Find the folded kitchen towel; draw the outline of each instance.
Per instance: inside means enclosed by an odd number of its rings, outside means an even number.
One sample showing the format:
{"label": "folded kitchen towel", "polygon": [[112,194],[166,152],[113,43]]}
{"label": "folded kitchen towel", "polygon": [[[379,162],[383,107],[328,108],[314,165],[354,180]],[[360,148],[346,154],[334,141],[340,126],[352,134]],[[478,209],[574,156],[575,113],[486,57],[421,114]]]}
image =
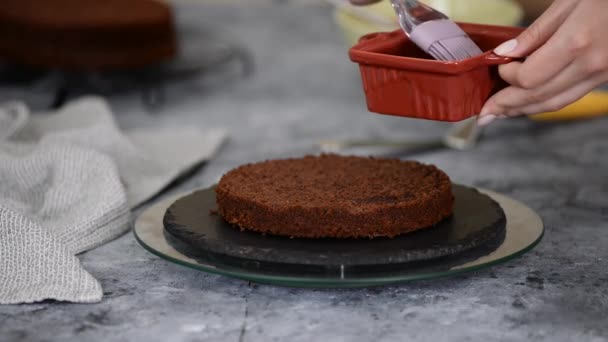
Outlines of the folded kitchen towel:
{"label": "folded kitchen towel", "polygon": [[50,299],[74,302],[96,302],[102,299],[102,287],[81,265],[76,255],[110,241],[130,229],[131,209],[155,195],[182,174],[212,157],[226,137],[225,132],[219,129],[200,130],[194,127],[174,127],[123,132],[117,127],[110,109],[102,98],[86,97],[75,101],[55,112],[30,115],[22,103],[8,103],[0,106],[0,304],[30,303]]}

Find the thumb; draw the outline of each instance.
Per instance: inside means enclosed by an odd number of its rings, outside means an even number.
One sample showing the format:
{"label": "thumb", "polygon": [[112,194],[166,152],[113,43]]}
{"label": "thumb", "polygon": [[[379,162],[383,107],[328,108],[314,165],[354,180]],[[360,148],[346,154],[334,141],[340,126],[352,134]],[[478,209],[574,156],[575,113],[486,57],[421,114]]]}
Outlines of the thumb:
{"label": "thumb", "polygon": [[556,0],[551,5],[544,13],[516,38],[506,41],[493,50],[498,55],[509,57],[519,58],[528,56],[546,42],[557,30],[573,9],[577,5],[577,1],[565,0]]}

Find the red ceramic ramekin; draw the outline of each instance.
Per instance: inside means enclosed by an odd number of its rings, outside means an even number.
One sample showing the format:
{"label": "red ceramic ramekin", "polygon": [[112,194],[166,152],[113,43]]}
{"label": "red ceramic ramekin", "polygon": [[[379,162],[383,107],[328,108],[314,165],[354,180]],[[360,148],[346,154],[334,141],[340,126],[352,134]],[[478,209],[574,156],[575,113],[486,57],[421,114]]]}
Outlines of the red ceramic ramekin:
{"label": "red ceramic ramekin", "polygon": [[513,59],[495,55],[491,52],[495,47],[507,40],[512,39],[522,32],[523,28],[463,23],[457,23],[485,52],[481,55],[458,61],[441,61],[435,60],[420,49],[400,30],[384,33],[373,33],[363,36],[358,43],[350,49],[349,54],[352,61],[359,64],[362,81],[368,107],[371,112],[440,121],[460,121],[478,114],[483,104],[494,92],[505,87],[506,83],[500,79],[497,70],[497,65],[509,62]]}

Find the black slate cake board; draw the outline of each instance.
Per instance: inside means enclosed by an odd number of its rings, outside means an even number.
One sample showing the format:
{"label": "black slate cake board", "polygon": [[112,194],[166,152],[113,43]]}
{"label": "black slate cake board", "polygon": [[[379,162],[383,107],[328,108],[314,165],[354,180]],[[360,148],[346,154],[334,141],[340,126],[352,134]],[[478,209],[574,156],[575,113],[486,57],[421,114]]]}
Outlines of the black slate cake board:
{"label": "black slate cake board", "polygon": [[194,192],[178,200],[167,209],[163,220],[165,237],[172,246],[191,258],[235,268],[274,274],[311,275],[332,277],[347,270],[349,274],[390,274],[393,269],[412,268],[439,271],[476,259],[491,252],[501,244],[504,238],[506,220],[504,212],[498,203],[475,189],[459,185],[452,185],[455,198],[455,208],[453,216],[433,227],[392,238],[358,239],[293,239],[240,230],[224,221],[220,216],[212,213],[216,206],[214,188]]}

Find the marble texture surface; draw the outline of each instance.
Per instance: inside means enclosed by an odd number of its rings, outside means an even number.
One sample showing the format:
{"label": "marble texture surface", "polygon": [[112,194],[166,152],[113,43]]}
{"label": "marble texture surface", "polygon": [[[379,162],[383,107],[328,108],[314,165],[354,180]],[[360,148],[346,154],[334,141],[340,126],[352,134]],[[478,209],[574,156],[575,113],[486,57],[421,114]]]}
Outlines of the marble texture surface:
{"label": "marble texture surface", "polygon": [[[141,248],[130,233],[80,257],[85,267],[101,281],[106,296],[101,303],[88,305],[52,303],[0,307],[0,340],[5,341],[381,341],[608,341],[608,117],[581,122],[565,123],[534,123],[523,119],[498,122],[487,129],[478,147],[466,152],[443,150],[401,157],[437,164],[457,182],[484,187],[514,197],[540,212],[547,229],[544,240],[531,252],[504,265],[454,278],[367,289],[329,290],[295,289],[258,285],[183,268],[158,258]],[[273,6],[182,5],[178,13],[180,20],[201,23],[243,44],[254,54],[256,69],[251,78],[214,86],[176,86],[169,94],[171,101],[162,109],[150,114],[133,96],[114,97],[110,99],[123,127],[183,124],[228,128],[231,138],[216,158],[188,180],[171,190],[168,194],[213,184],[225,171],[246,162],[318,152],[314,144],[326,138],[436,138],[444,132],[447,124],[376,115],[366,112],[357,69],[347,58],[346,49],[326,7],[276,1]],[[10,96],[20,96],[19,90],[11,89]]]}

